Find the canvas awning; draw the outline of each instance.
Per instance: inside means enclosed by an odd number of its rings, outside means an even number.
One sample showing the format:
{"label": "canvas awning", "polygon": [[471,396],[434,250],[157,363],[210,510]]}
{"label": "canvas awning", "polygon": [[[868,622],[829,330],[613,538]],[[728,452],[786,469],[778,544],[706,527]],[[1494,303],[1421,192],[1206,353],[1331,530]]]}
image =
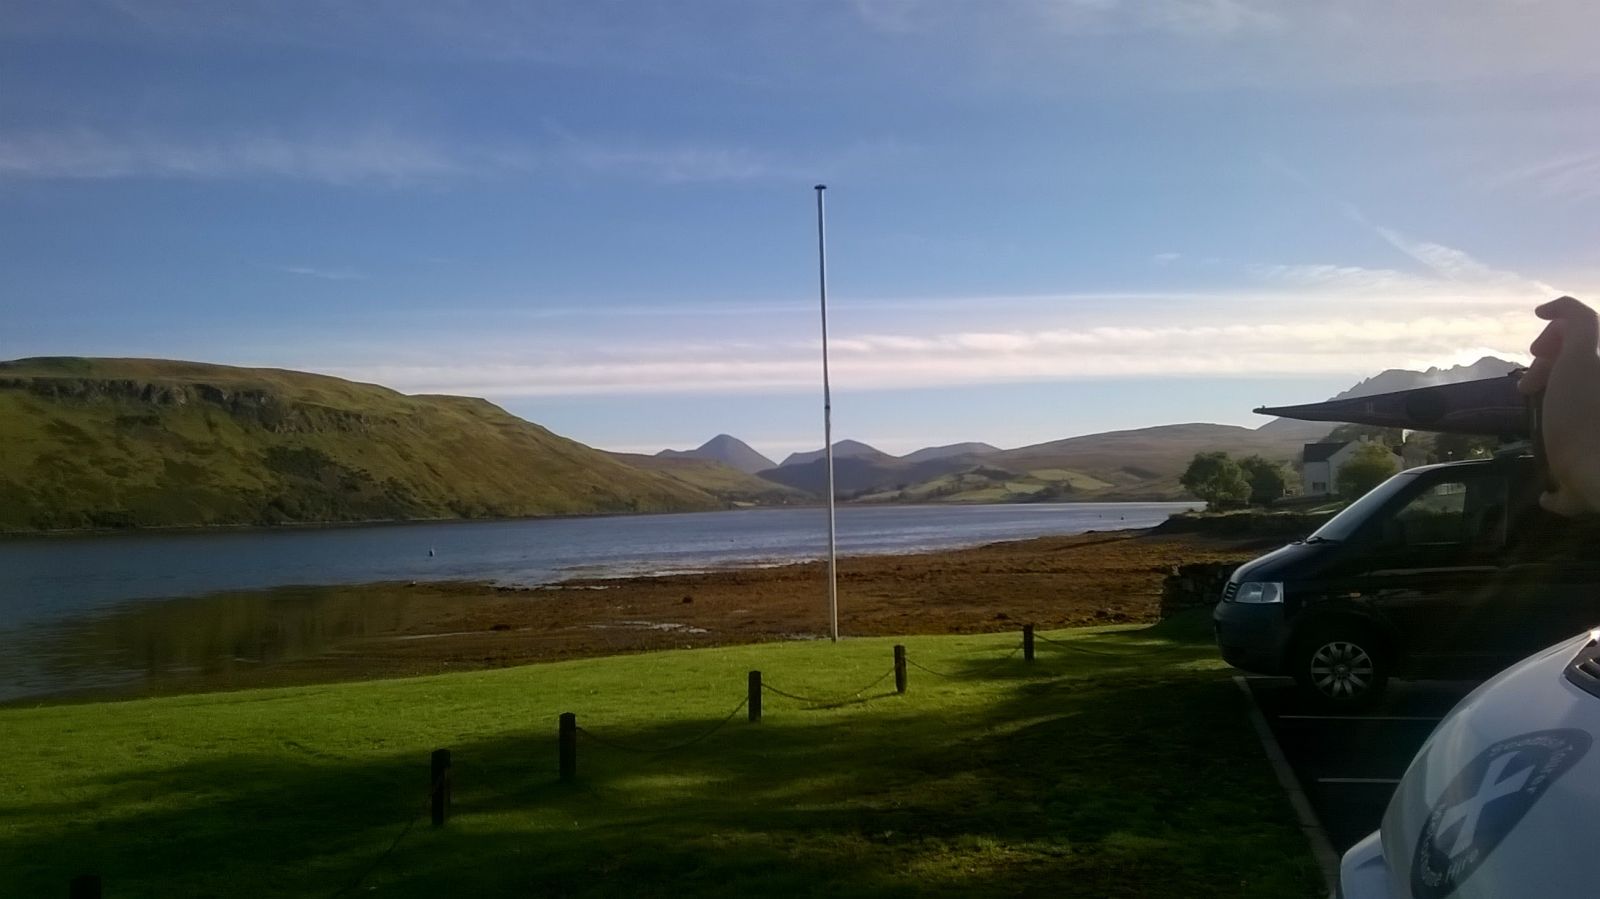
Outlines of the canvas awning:
{"label": "canvas awning", "polygon": [[1383,394],[1293,406],[1256,408],[1255,413],[1300,420],[1348,423],[1426,431],[1492,436],[1530,437],[1532,418],[1528,402],[1516,389],[1521,371],[1502,377],[1441,385]]}

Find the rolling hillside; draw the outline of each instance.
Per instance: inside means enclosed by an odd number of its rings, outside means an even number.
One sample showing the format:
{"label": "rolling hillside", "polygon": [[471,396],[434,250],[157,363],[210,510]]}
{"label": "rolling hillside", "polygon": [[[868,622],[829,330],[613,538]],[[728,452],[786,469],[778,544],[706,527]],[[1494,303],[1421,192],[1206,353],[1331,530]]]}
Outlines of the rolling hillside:
{"label": "rolling hillside", "polygon": [[1286,462],[1297,457],[1305,441],[1300,434],[1291,431],[1284,433],[1226,425],[1189,423],[1087,435],[1015,449],[985,457],[985,464],[1020,471],[1057,468],[1080,472],[1102,480],[1118,488],[1133,489],[1143,493],[1177,493],[1177,479],[1197,452],[1221,450],[1236,456],[1258,454],[1270,459]]}
{"label": "rolling hillside", "polygon": [[59,358],[19,359],[0,366],[0,530],[248,524],[702,510],[723,506],[715,497],[662,474],[638,469],[514,416],[480,398],[406,395],[385,388],[300,372],[157,360]]}
{"label": "rolling hillside", "polygon": [[683,455],[668,456],[619,453],[607,454],[628,465],[661,474],[730,503],[772,505],[814,503],[817,497],[782,484],[749,474],[717,461]]}
{"label": "rolling hillside", "polygon": [[[861,459],[876,462],[892,461],[896,458],[869,445],[855,440],[841,440],[833,443],[833,454],[836,462],[842,458]],[[820,448],[814,451],[796,452],[785,458],[779,467],[787,467],[810,464],[824,460],[825,450]]]}
{"label": "rolling hillside", "polygon": [[[979,456],[947,456],[913,463],[874,450],[872,454],[836,454],[834,462],[835,496],[848,497],[883,490],[898,490],[951,473],[979,465]],[[759,477],[820,497],[826,495],[826,460],[819,457],[807,462],[790,463],[761,473]]]}
{"label": "rolling hillside", "polygon": [[909,463],[916,463],[959,456],[970,457],[985,455],[1000,452],[999,448],[980,442],[966,442],[954,444],[924,448],[900,457],[901,461]]}
{"label": "rolling hillside", "polygon": [[[1297,457],[1304,440],[1296,429],[1268,430],[1211,424],[1180,424],[1088,435],[1004,451],[992,449],[951,453],[922,451],[898,458],[875,451],[836,455],[835,470],[836,496],[870,502],[1020,502],[1049,500],[1168,499],[1184,496],[1177,480],[1196,452],[1222,450],[1235,455],[1259,454],[1284,463]],[[762,472],[761,477],[819,496],[825,494],[825,463],[818,458]],[[1322,425],[1317,435],[1325,434],[1330,426]]]}

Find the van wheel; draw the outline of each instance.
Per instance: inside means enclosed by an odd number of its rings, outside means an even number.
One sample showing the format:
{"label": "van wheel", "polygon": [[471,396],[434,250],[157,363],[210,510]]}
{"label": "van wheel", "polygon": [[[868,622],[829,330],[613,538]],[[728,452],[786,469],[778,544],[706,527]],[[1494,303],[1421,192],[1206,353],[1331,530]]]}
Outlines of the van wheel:
{"label": "van wheel", "polygon": [[1331,626],[1317,629],[1298,643],[1294,665],[1294,675],[1302,691],[1315,702],[1330,707],[1357,708],[1376,700],[1385,690],[1389,674],[1389,662],[1384,648],[1369,630],[1353,626]]}

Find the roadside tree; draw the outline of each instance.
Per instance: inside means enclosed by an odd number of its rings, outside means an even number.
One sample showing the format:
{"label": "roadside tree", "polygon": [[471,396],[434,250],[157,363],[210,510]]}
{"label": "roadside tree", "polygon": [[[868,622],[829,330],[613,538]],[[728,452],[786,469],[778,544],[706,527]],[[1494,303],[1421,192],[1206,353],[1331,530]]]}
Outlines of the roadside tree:
{"label": "roadside tree", "polygon": [[1355,451],[1351,458],[1339,467],[1338,474],[1338,485],[1341,496],[1347,500],[1353,500],[1362,496],[1397,472],[1399,467],[1396,457],[1388,447],[1378,444],[1365,444]]}
{"label": "roadside tree", "polygon": [[1249,487],[1249,502],[1253,504],[1266,505],[1282,497],[1287,489],[1287,479],[1283,466],[1258,455],[1253,455],[1239,460],[1238,465]]}
{"label": "roadside tree", "polygon": [[1239,465],[1224,452],[1211,452],[1196,454],[1180,479],[1181,485],[1195,496],[1207,502],[1209,507],[1216,508],[1242,503],[1248,499],[1251,489]]}

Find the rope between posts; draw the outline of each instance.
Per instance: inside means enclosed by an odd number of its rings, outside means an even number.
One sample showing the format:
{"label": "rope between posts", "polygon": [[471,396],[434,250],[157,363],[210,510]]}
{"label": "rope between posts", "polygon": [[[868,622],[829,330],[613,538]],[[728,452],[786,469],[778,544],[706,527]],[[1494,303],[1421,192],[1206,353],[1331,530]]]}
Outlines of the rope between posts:
{"label": "rope between posts", "polygon": [[642,747],[602,737],[580,726],[576,728],[578,733],[598,744],[615,750],[644,755],[659,755],[677,751],[699,743],[719,731],[744,709],[748,703],[748,696],[739,702],[725,717],[705,731],[694,737],[680,743],[658,748]]}
{"label": "rope between posts", "polygon": [[861,694],[883,682],[895,674],[892,668],[865,686],[849,694],[844,698],[822,699],[807,697],[784,691],[763,682],[761,686],[763,690],[784,697],[814,706],[823,707],[843,705],[861,701]]}
{"label": "rope between posts", "polygon": [[1076,644],[1076,641],[1072,642],[1056,640],[1035,632],[1035,639],[1047,643],[1085,653],[1106,656],[1119,656],[1123,653],[1110,652],[1094,649]]}
{"label": "rope between posts", "polygon": [[[1051,639],[1035,632],[1035,639],[1065,648],[1084,653],[1112,657],[1125,657],[1128,653],[1093,649],[1086,646],[1078,645],[1080,641],[1063,641]],[[1155,653],[1187,652],[1192,651],[1187,647],[1179,645],[1149,651]]]}
{"label": "rope between posts", "polygon": [[907,664],[920,670],[938,677],[949,679],[959,679],[965,677],[981,676],[999,668],[1023,650],[1022,644],[1018,644],[1011,652],[997,660],[993,664],[974,671],[954,673],[942,672],[921,664],[907,655],[906,660]]}
{"label": "rope between posts", "polygon": [[406,823],[384,851],[380,854],[348,884],[331,895],[330,899],[337,899],[353,892],[395,852],[400,844],[413,829],[418,820],[431,811],[431,806],[434,796],[442,789],[449,772],[435,781],[425,796],[422,807]]}

